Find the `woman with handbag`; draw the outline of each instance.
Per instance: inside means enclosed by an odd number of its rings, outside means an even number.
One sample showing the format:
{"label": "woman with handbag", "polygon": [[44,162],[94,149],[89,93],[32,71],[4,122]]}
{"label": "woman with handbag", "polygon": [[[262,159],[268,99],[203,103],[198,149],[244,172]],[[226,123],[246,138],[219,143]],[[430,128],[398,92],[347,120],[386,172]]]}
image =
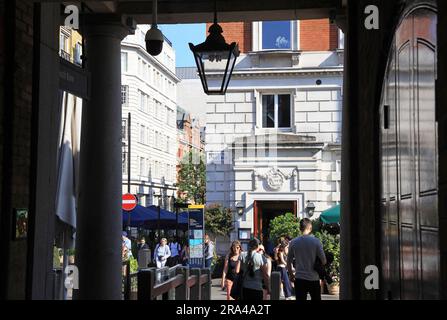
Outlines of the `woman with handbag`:
{"label": "woman with handbag", "polygon": [[159,243],[156,247],[154,251],[154,260],[156,261],[156,265],[158,269],[165,267],[167,260],[171,255],[171,253],[168,245],[167,244],[167,240],[166,238],[162,238]]}
{"label": "woman with handbag", "polygon": [[263,300],[263,279],[268,294],[270,294],[270,278],[268,272],[268,264],[266,259],[261,253],[257,252],[261,243],[259,239],[255,238],[248,243],[249,248],[247,252],[241,253],[239,261],[236,267],[236,273],[243,272],[241,287],[242,289],[242,295],[241,300]]}
{"label": "woman with handbag", "polygon": [[237,275],[236,272],[236,267],[238,263],[241,250],[241,243],[237,240],[232,243],[230,250],[225,259],[224,267],[221,284],[222,289],[226,288],[227,300],[232,300],[231,295],[230,295],[232,287]]}

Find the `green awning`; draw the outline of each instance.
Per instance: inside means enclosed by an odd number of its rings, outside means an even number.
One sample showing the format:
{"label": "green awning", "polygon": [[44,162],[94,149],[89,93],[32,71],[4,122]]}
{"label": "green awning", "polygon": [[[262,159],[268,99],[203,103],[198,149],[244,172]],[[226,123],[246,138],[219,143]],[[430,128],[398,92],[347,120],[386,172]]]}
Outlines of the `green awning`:
{"label": "green awning", "polygon": [[321,213],[320,218],[322,222],[327,224],[334,223],[339,223],[340,219],[340,205],[336,205],[336,206],[330,208],[326,210]]}

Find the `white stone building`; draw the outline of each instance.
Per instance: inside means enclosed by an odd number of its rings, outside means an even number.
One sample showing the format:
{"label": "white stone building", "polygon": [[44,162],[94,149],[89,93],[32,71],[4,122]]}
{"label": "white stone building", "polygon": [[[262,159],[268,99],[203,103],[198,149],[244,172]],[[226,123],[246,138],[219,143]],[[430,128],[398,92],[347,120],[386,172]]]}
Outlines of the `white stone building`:
{"label": "white stone building", "polygon": [[[209,96],[207,103],[206,147],[207,157],[207,204],[220,203],[225,207],[232,208],[234,213],[235,228],[230,240],[243,239],[251,234],[260,237],[268,232],[269,222],[275,216],[289,212],[301,217],[308,216],[305,209],[308,200],[315,205],[315,213],[312,218],[318,217],[321,212],[339,203],[340,197],[341,120],[343,59],[341,49],[328,46],[326,50],[309,50],[312,46],[299,39],[309,35],[300,33],[300,22],[290,22],[289,33],[285,33],[283,40],[289,44],[284,47],[273,48],[266,45],[268,35],[263,33],[276,26],[254,21],[252,28],[252,48],[239,56],[226,96]],[[231,35],[225,39],[232,42]],[[315,37],[323,36],[315,33]]]}
{"label": "white stone building", "polygon": [[128,155],[127,151],[128,141],[128,113],[131,112],[131,193],[138,196],[140,204],[144,206],[159,205],[164,208],[172,210],[176,193],[175,182],[176,182],[177,146],[176,110],[177,106],[176,87],[179,80],[175,74],[175,52],[169,41],[165,39],[162,53],[154,58],[145,51],[145,35],[150,26],[146,25],[139,25],[134,35],[130,35],[123,40],[121,54],[122,76],[122,92],[123,168],[123,193],[127,193],[128,187]]}

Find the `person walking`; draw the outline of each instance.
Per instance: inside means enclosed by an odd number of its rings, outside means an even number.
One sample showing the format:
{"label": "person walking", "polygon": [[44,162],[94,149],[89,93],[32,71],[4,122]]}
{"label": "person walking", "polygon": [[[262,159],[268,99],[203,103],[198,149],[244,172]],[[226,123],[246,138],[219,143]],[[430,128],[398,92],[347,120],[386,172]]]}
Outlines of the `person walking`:
{"label": "person walking", "polygon": [[205,264],[205,268],[211,268],[212,261],[214,256],[214,245],[210,239],[208,234],[205,234],[205,244],[204,248]]}
{"label": "person walking", "polygon": [[146,244],[145,237],[141,237],[139,243],[137,245],[138,253],[140,250],[149,249],[149,246]]}
{"label": "person walking", "polygon": [[316,259],[319,258],[323,266],[327,262],[321,241],[312,235],[312,224],[310,219],[306,218],[300,220],[300,231],[302,232],[302,236],[293,239],[289,245],[289,253],[287,259],[287,265],[292,278],[294,277],[296,300],[306,300],[308,292],[310,295],[312,300],[321,300],[320,278],[318,273],[314,270]]}
{"label": "person walking", "polygon": [[[265,249],[264,245],[261,244],[258,248],[257,252],[261,254],[266,259],[267,265],[267,274],[269,279],[270,279],[272,270],[272,259],[268,254]],[[264,280],[263,281],[263,299],[265,300],[269,300],[269,290],[268,290]]]}
{"label": "person walking", "polygon": [[233,241],[231,246],[230,251],[225,258],[224,267],[222,275],[221,287],[226,289],[227,300],[233,300],[230,295],[232,287],[237,275],[236,272],[236,268],[239,258],[241,251],[241,242],[237,241]]}
{"label": "person walking", "polygon": [[290,281],[289,276],[287,270],[287,260],[288,250],[289,244],[285,241],[283,241],[280,245],[278,249],[277,256],[277,270],[279,271],[281,275],[281,279],[282,287],[285,299],[288,300],[291,298],[292,294],[292,290]]}
{"label": "person walking", "polygon": [[163,268],[166,264],[167,260],[171,255],[171,253],[168,245],[167,244],[167,240],[166,238],[162,238],[159,243],[156,247],[154,251],[154,259],[156,263],[157,268]]}
{"label": "person walking", "polygon": [[126,231],[123,231],[122,234],[122,241],[126,247],[127,249],[127,256],[126,260],[130,259],[131,256],[132,258],[132,245],[131,240],[126,236],[128,235]]}
{"label": "person walking", "polygon": [[260,244],[260,240],[256,238],[249,241],[248,248],[249,246],[248,252],[241,253],[236,269],[236,273],[239,274],[242,270],[244,279],[242,285],[242,300],[246,300],[250,301],[257,300],[263,300],[263,279],[268,293],[270,295],[270,279],[268,273],[268,264],[265,258],[258,251]]}
{"label": "person walking", "polygon": [[180,258],[180,262],[182,265],[183,266],[188,266],[189,260],[189,247],[188,242],[186,242],[183,247],[181,253]]}
{"label": "person walking", "polygon": [[170,241],[169,246],[169,248],[171,252],[171,255],[170,260],[168,264],[171,268],[179,263],[180,263],[180,258],[179,256],[181,251],[181,247],[176,238],[174,238]]}

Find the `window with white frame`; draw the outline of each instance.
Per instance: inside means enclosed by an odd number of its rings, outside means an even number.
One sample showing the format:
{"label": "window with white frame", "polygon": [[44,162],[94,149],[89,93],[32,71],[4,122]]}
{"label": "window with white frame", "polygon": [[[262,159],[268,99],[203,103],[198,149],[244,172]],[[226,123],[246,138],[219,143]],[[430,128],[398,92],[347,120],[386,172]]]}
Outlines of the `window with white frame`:
{"label": "window with white frame", "polygon": [[292,49],[292,25],[291,21],[263,21],[261,28],[261,38],[262,44],[261,48],[264,50],[273,49]]}
{"label": "window with white frame", "polygon": [[140,143],[145,144],[146,140],[145,142],[146,139],[145,138],[146,135],[144,134],[146,133],[145,126],[143,125],[141,125],[140,130]]}
{"label": "window with white frame", "polygon": [[128,53],[126,52],[121,52],[121,68],[122,72],[127,72],[128,70]]}
{"label": "window with white frame", "polygon": [[122,106],[127,106],[128,100],[128,95],[129,87],[126,85],[122,85],[121,88],[121,102]]}
{"label": "window with white frame", "polygon": [[[82,66],[82,58],[81,60],[82,54],[82,44],[78,42],[75,44],[74,51],[74,63],[80,66]],[[127,64],[126,65],[126,70],[123,71],[127,71]],[[127,59],[126,62],[127,63]]]}
{"label": "window with white frame", "polygon": [[145,158],[141,157],[139,158],[140,172],[140,176],[145,176]]}
{"label": "window with white frame", "polygon": [[261,106],[260,110],[261,114],[261,127],[264,128],[286,129],[292,127],[292,117],[291,94],[262,94]]}
{"label": "window with white frame", "polygon": [[69,30],[67,32],[66,30],[61,28],[60,37],[60,45],[59,43],[60,54],[64,59],[69,60],[70,60],[70,51],[69,53],[70,47],[69,41],[70,37]]}
{"label": "window with white frame", "polygon": [[127,119],[122,119],[122,141],[127,141],[128,132],[127,131]]}
{"label": "window with white frame", "polygon": [[144,94],[140,89],[139,92],[139,99],[140,97],[139,101],[140,99],[139,107],[140,111],[144,111],[143,112],[145,111],[144,100]]}
{"label": "window with white frame", "polygon": [[122,153],[122,174],[127,174],[127,166],[128,168],[127,161],[128,161],[127,157],[127,153]]}

